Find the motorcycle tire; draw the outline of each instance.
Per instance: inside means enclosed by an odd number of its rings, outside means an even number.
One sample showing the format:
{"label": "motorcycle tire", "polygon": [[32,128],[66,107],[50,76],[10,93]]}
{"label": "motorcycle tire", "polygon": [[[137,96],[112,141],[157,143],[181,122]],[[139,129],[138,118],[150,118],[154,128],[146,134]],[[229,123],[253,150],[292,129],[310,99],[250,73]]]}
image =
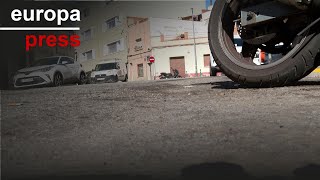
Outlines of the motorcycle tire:
{"label": "motorcycle tire", "polygon": [[319,27],[313,27],[293,49],[278,61],[267,65],[260,66],[247,64],[239,59],[240,58],[230,51],[230,48],[226,42],[226,35],[233,33],[234,27],[232,16],[236,13],[233,7],[237,3],[241,3],[241,0],[233,0],[228,3],[227,0],[218,0],[215,4],[212,10],[209,25],[209,45],[216,62],[224,74],[226,74],[229,78],[238,83],[247,87],[252,87],[256,88],[265,87],[270,87],[285,86],[297,81],[311,73],[319,64],[320,40]]}

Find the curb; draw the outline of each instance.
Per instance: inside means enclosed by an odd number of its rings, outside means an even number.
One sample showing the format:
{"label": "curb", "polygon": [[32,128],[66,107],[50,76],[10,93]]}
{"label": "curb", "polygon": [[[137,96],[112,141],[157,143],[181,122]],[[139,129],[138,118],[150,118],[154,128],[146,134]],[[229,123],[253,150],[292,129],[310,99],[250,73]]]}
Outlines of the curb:
{"label": "curb", "polygon": [[320,78],[320,68],[315,69],[310,75],[306,76],[308,77],[317,78]]}
{"label": "curb", "polygon": [[320,68],[318,68],[314,70],[313,73],[320,73]]}

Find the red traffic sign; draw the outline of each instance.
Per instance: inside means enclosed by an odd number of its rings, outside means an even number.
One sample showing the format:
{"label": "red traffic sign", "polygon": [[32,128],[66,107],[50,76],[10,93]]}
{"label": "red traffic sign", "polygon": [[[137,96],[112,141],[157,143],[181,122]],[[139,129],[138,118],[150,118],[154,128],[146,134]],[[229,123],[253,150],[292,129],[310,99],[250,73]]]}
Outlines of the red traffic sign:
{"label": "red traffic sign", "polygon": [[150,56],[149,58],[149,62],[152,63],[156,62],[155,61],[155,60],[154,56]]}

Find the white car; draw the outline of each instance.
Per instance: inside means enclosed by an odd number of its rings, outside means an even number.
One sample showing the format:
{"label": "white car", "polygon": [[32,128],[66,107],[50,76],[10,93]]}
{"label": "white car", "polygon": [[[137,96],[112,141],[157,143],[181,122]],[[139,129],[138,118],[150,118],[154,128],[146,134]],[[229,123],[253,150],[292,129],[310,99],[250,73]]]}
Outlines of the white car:
{"label": "white car", "polygon": [[122,60],[116,59],[112,60],[109,60],[103,61],[97,64],[95,68],[96,69],[93,69],[90,76],[91,76],[91,82],[95,83],[102,82],[115,82],[122,81],[124,82],[128,80],[127,68],[125,63]]}
{"label": "white car", "polygon": [[77,82],[83,85],[86,81],[86,75],[83,69],[82,70],[82,65],[70,57],[64,56],[55,56],[53,57],[49,57],[40,59],[35,61],[28,67],[18,70],[13,79],[14,87],[18,88],[49,85],[56,86],[60,86],[66,83],[75,83]]}

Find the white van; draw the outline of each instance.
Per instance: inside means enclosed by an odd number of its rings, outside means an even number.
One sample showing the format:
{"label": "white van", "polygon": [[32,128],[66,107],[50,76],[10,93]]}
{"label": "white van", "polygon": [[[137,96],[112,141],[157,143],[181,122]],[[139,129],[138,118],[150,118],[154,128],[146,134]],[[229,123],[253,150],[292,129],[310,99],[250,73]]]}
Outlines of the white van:
{"label": "white van", "polygon": [[105,60],[101,62],[96,65],[95,69],[92,70],[90,77],[91,77],[91,81],[92,83],[105,82],[116,82],[121,81],[125,82],[128,80],[128,76],[126,63],[125,63],[121,60],[117,59],[114,59],[110,60]]}

